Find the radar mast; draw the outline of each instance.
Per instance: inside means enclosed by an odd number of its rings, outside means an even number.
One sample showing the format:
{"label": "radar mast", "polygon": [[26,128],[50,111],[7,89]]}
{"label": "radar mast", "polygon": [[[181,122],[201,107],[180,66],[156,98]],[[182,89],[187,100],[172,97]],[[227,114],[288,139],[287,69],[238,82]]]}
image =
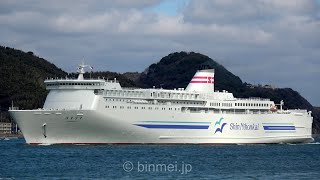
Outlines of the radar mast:
{"label": "radar mast", "polygon": [[78,80],[84,80],[84,77],[83,76],[85,72],[85,68],[88,67],[92,70],[93,68],[89,65],[85,65],[83,60],[81,65],[80,63],[79,66],[76,68],[78,69],[77,72],[79,73],[78,78]]}

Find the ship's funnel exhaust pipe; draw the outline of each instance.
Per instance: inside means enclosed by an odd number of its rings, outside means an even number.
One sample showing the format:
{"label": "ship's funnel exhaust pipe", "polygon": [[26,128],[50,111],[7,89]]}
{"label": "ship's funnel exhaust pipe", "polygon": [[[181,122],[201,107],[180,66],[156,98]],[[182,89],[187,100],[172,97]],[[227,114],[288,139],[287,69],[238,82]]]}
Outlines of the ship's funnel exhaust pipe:
{"label": "ship's funnel exhaust pipe", "polygon": [[188,85],[186,89],[186,91],[191,91],[209,93],[214,92],[214,69],[207,69],[205,70],[198,70]]}

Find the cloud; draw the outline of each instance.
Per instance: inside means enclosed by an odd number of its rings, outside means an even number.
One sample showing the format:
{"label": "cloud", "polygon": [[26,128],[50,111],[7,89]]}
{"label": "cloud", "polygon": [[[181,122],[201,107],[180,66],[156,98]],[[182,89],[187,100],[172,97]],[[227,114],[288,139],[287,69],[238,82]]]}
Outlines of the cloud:
{"label": "cloud", "polygon": [[[129,71],[142,71],[149,65],[157,61],[162,57],[172,52],[179,51],[193,51],[205,54],[222,64],[249,83],[268,83],[283,87],[291,87],[298,90],[315,105],[320,105],[319,86],[320,52],[320,15],[319,4],[311,0],[252,0],[191,0],[170,2],[170,13],[164,11],[169,1],[163,0],[142,0],[136,1],[126,0],[104,1],[94,0],[64,1],[27,0],[22,3],[17,0],[2,0],[0,4],[0,44],[32,52],[47,59],[68,71],[75,71],[74,66],[80,62],[83,57],[98,70],[106,70],[122,72]],[[180,4],[177,8],[171,6],[175,4]]]}

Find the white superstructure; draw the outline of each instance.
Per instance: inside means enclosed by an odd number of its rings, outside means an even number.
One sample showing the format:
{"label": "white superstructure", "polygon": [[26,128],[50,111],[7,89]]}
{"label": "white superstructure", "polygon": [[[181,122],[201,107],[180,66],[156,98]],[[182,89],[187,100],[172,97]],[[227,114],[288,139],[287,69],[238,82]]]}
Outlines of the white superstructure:
{"label": "white superstructure", "polygon": [[219,92],[214,90],[214,69],[198,70],[186,89],[180,88],[171,90],[151,88],[152,89],[122,88],[117,80],[94,79],[83,79],[84,68],[89,66],[81,64],[79,68],[79,79],[49,79],[44,82],[49,92],[43,108],[34,110],[10,110],[11,115],[22,131],[27,143],[32,144],[42,144],[69,143],[73,144],[120,143],[197,143],[224,144],[233,143],[237,144],[254,143],[300,143],[312,141],[311,132],[313,119],[310,112],[306,110],[282,110],[283,101],[278,111],[274,102],[268,99],[254,98],[243,99],[235,98],[232,93],[225,91]]}

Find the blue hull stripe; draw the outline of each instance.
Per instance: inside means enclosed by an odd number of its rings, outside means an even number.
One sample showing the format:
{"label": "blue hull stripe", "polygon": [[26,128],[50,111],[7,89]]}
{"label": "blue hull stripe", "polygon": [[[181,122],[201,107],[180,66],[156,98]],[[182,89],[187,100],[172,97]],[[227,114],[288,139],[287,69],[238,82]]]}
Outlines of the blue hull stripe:
{"label": "blue hull stripe", "polygon": [[150,124],[134,124],[134,125],[147,128],[151,128],[168,129],[208,129],[209,127],[210,126],[204,125],[166,125],[160,124],[162,125]]}
{"label": "blue hull stripe", "polygon": [[295,126],[263,126],[264,130],[296,130]]}

